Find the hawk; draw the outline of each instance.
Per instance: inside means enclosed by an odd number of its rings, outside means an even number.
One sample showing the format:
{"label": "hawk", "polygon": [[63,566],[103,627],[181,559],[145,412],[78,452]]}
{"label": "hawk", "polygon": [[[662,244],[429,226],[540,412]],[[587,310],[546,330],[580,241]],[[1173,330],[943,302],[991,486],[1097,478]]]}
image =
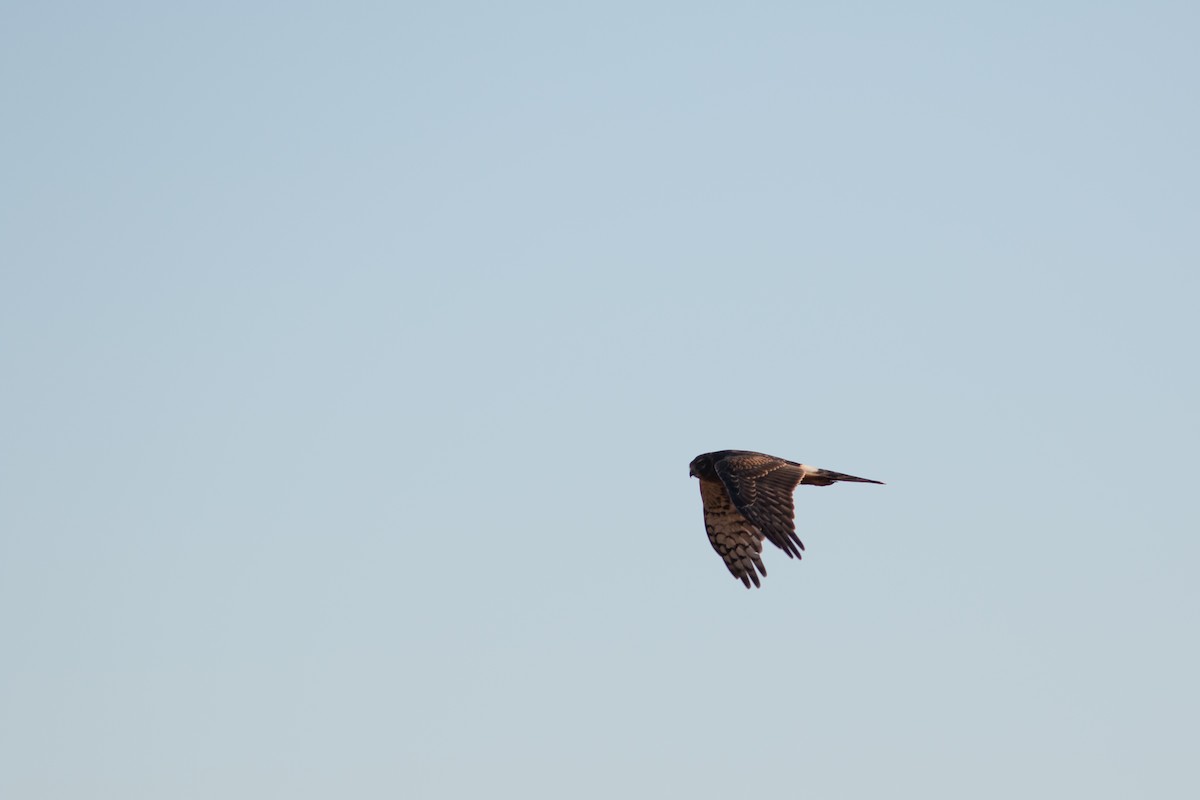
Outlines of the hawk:
{"label": "hawk", "polygon": [[882,482],[848,475],[751,451],[723,450],[697,456],[690,464],[690,475],[699,479],[707,534],[714,549],[722,558],[732,575],[743,582],[747,588],[760,586],[759,574],[765,577],[767,573],[761,559],[762,543],[764,538],[798,560],[804,547],[794,530],[793,490],[800,484],[824,486],[840,481],[881,484]]}

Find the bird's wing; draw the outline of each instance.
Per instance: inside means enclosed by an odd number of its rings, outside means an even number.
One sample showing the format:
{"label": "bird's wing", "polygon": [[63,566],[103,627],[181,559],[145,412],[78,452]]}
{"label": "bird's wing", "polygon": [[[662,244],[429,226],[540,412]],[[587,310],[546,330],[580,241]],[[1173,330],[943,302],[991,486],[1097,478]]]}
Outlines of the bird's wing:
{"label": "bird's wing", "polygon": [[762,541],[763,535],[733,504],[722,482],[700,479],[700,486],[703,503],[706,530],[713,548],[719,554],[734,577],[740,579],[747,588],[760,586],[759,572],[764,578],[767,573],[761,559]]}
{"label": "bird's wing", "polygon": [[791,557],[800,558],[804,545],[795,533],[793,491],[806,475],[805,469],[800,465],[763,454],[745,453],[725,457],[715,463],[715,469],[736,508],[768,539]]}

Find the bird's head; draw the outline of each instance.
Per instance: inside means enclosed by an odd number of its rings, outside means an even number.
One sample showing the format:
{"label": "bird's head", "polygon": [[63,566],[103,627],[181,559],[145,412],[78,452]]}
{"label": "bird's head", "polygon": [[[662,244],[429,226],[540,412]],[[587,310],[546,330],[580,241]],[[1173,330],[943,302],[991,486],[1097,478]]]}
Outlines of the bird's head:
{"label": "bird's head", "polygon": [[689,475],[696,478],[711,477],[713,470],[712,462],[708,454],[704,454],[693,459],[689,466]]}

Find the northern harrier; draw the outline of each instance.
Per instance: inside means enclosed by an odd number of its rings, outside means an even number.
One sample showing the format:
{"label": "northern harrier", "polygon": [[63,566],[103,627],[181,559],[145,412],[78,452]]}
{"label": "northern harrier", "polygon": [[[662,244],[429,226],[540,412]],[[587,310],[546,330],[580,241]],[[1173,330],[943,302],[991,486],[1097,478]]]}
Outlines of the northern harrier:
{"label": "northern harrier", "polygon": [[764,578],[767,573],[761,559],[762,543],[764,537],[792,557],[799,559],[804,548],[794,529],[793,491],[800,484],[826,486],[838,481],[883,483],[793,462],[756,452],[733,450],[723,450],[699,455],[690,463],[690,476],[699,478],[704,510],[705,526],[711,543],[734,577],[740,579],[747,588],[760,586],[759,572]]}

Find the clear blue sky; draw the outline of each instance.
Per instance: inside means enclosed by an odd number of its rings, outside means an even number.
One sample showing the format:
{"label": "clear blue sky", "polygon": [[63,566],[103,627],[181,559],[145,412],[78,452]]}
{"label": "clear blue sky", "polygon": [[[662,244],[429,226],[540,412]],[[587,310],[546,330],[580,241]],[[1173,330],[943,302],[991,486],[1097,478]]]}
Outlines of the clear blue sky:
{"label": "clear blue sky", "polygon": [[[1200,8],[1193,3],[10,3],[1,13],[0,416],[0,795],[23,800],[425,798],[1195,798],[1200,792],[1197,487],[1200,315]],[[888,482],[798,490],[803,563],[769,550],[764,588],[749,592],[728,575],[706,540],[690,458],[716,448],[754,449]]]}

